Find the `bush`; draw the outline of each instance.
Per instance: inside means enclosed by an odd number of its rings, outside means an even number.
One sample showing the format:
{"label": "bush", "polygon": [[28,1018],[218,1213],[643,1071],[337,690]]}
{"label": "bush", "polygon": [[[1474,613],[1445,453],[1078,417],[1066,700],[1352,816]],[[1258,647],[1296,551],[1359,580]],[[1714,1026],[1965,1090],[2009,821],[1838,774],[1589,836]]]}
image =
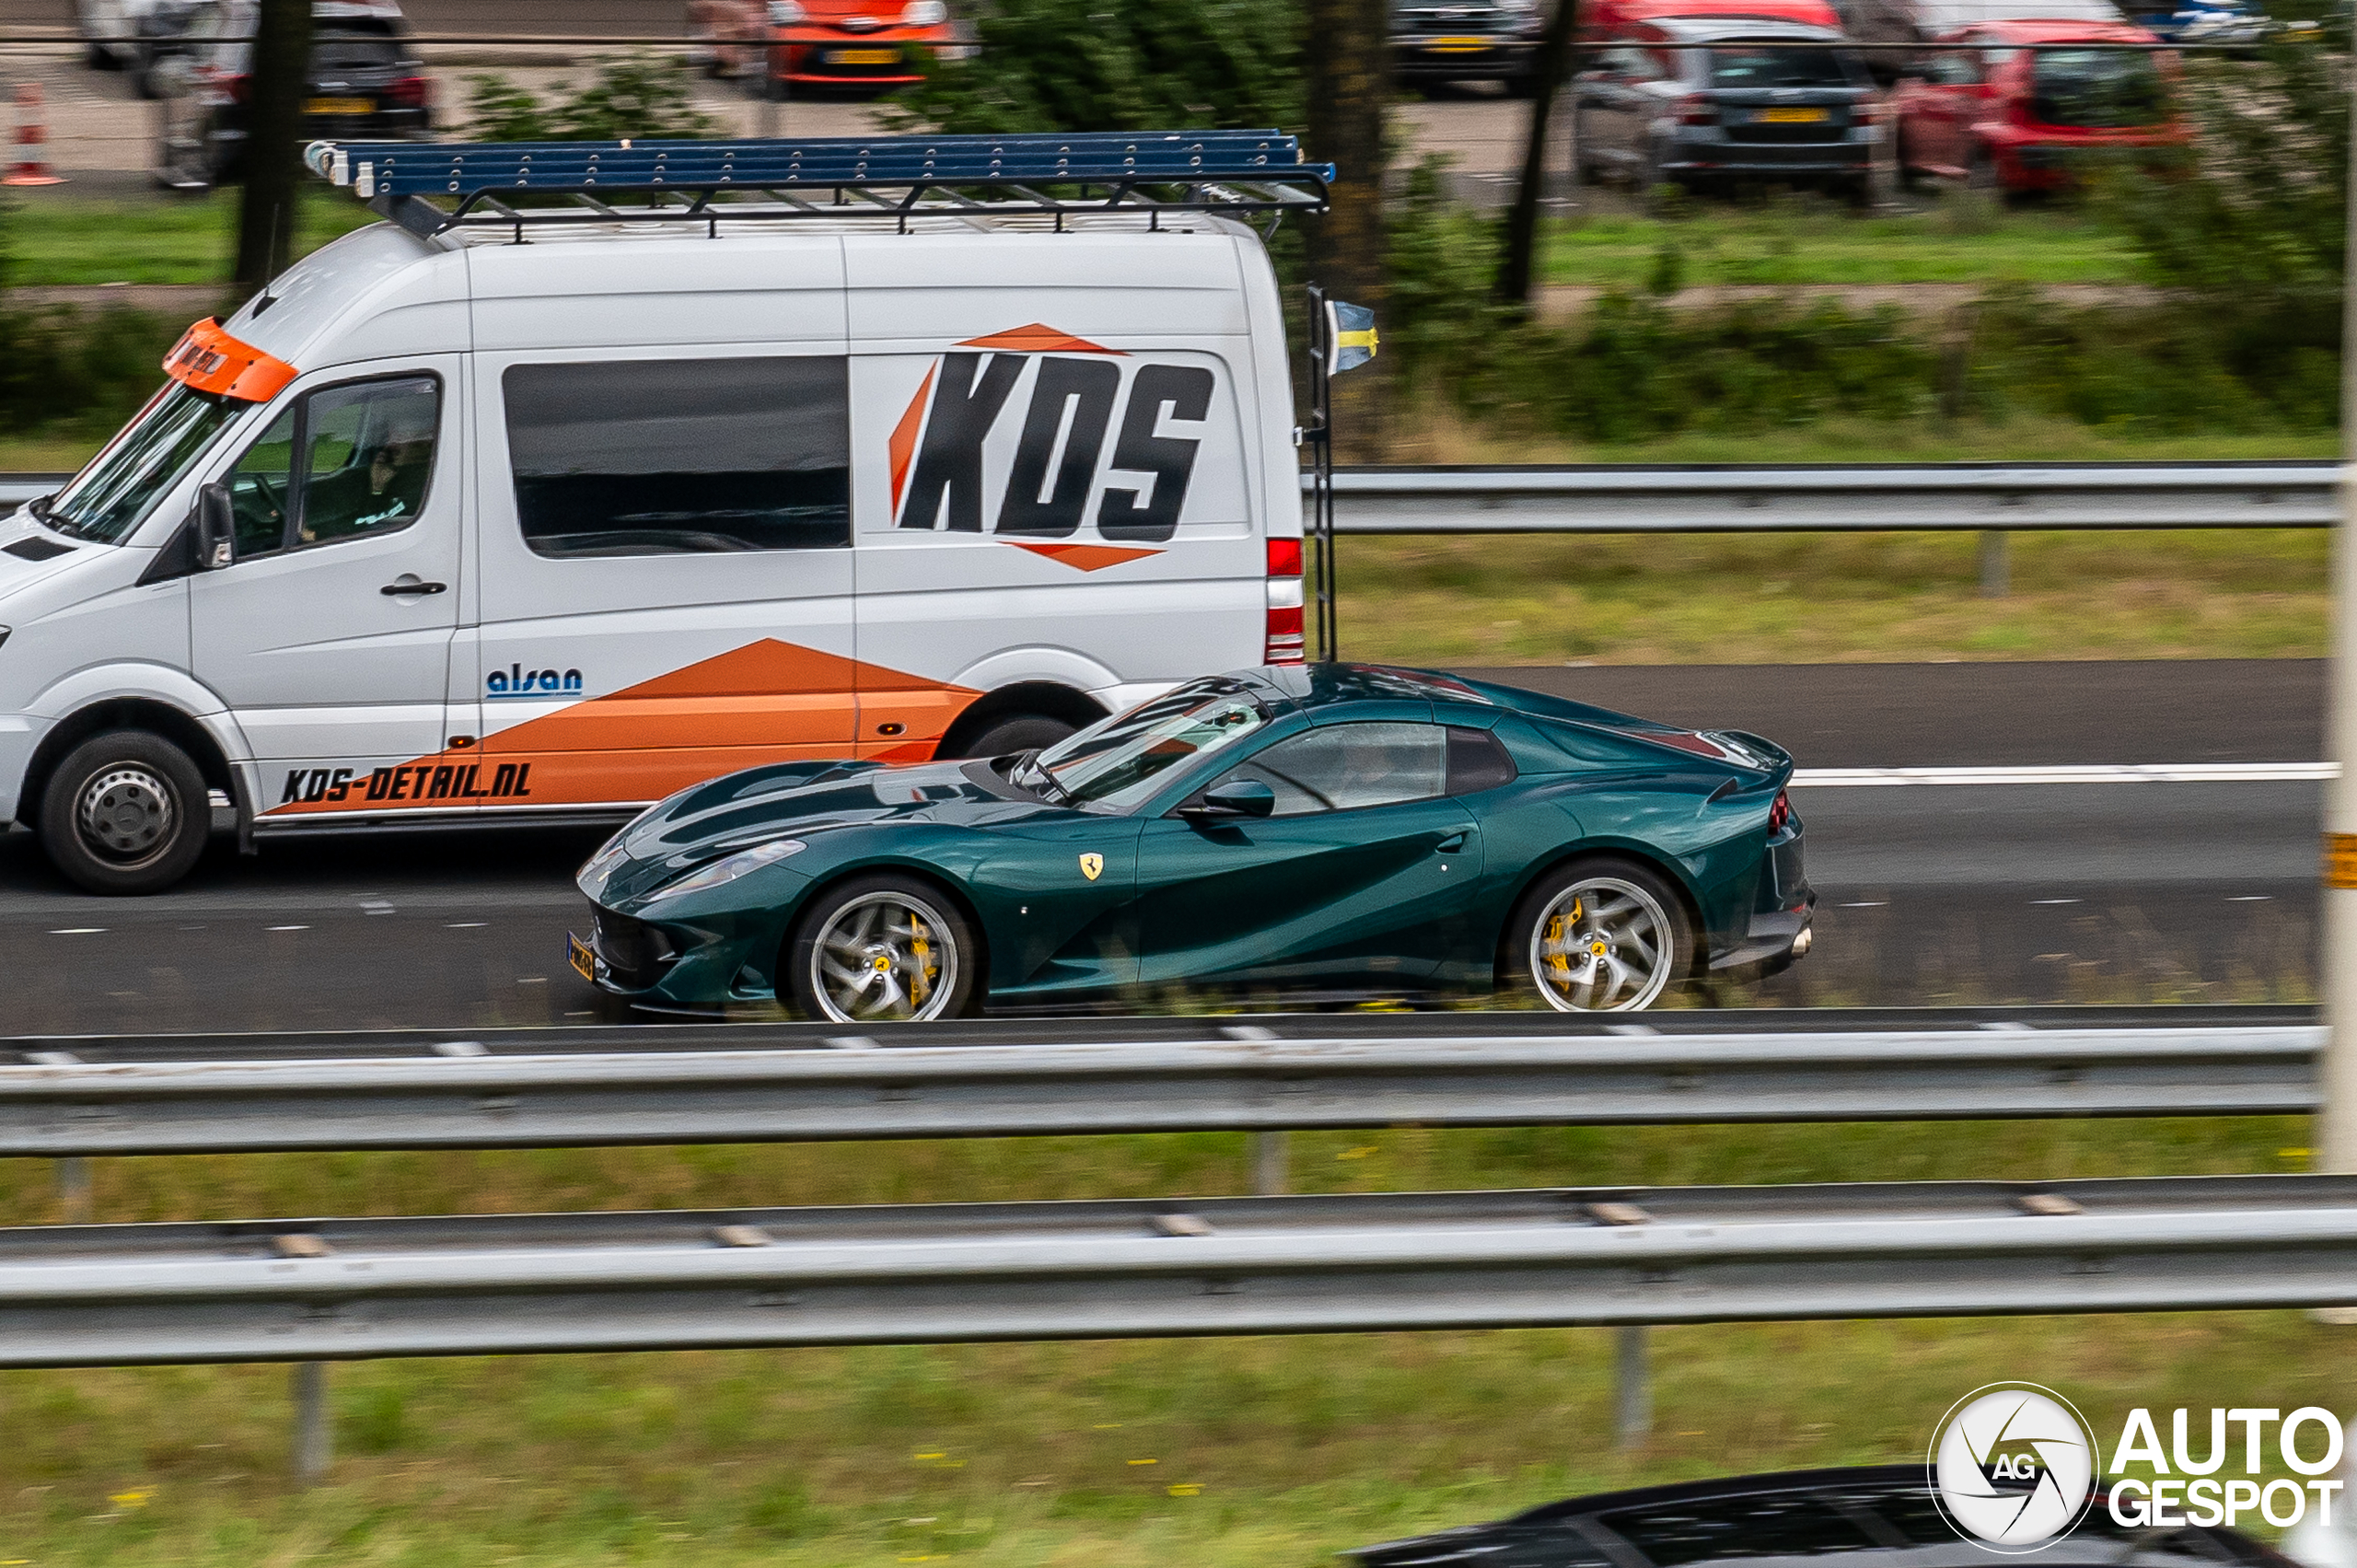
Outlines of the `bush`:
{"label": "bush", "polygon": [[545,102],[536,94],[495,74],[471,75],[467,135],[481,141],[574,141],[707,137],[717,128],[714,120],[692,108],[692,77],[686,61],[669,56],[598,60],[595,79],[577,88],[568,82],[556,84],[557,99]]}

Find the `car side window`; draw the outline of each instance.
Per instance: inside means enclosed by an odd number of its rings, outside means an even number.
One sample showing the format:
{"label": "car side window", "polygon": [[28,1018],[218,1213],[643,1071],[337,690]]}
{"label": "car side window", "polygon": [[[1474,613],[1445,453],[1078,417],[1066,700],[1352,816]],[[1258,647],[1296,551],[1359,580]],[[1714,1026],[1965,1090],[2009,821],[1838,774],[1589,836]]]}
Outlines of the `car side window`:
{"label": "car side window", "polygon": [[1267,784],[1277,798],[1272,816],[1286,817],[1359,808],[1434,797],[1445,794],[1447,762],[1446,730],[1429,723],[1363,722],[1319,726],[1274,744],[1225,774],[1219,783],[1247,780]]}
{"label": "car side window", "polygon": [[1977,84],[1980,78],[1977,64],[1972,56],[1961,52],[1946,52],[1933,57],[1927,75],[1932,82],[1945,86],[1966,86]]}
{"label": "car side window", "polygon": [[563,558],[739,552],[850,547],[848,358],[837,355],[513,366],[502,380],[518,524],[526,545],[537,555]]}
{"label": "car side window", "polygon": [[393,531],[414,522],[424,503],[438,425],[439,381],[432,376],[410,376],[324,387],[303,395],[267,427],[222,478],[231,496],[236,560],[245,561],[295,548]]}

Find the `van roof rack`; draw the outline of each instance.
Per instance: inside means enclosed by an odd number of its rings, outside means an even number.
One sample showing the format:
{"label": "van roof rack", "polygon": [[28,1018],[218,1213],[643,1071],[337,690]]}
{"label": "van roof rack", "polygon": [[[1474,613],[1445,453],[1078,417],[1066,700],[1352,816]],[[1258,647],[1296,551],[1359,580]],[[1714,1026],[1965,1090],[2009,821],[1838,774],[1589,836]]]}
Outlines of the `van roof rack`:
{"label": "van roof rack", "polygon": [[1333,167],[1303,162],[1296,138],[1273,130],[714,140],[636,140],[548,143],[313,142],[304,153],[307,166],[403,227],[426,238],[465,226],[514,226],[518,241],[528,226],[643,222],[720,222],[891,216],[958,218],[982,226],[1001,215],[1053,215],[1060,232],[1067,216],[1144,214],[1156,228],[1164,214],[1276,215],[1326,210]]}

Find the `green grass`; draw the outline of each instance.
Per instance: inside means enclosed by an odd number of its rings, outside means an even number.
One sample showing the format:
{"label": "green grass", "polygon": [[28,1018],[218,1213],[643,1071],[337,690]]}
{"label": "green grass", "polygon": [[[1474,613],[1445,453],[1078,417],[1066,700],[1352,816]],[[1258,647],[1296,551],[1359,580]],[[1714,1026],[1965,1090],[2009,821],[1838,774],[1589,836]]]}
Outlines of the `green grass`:
{"label": "green grass", "polygon": [[[1581,1330],[433,1361],[341,1365],[330,1374],[338,1463],[326,1487],[299,1493],[287,1484],[285,1372],[277,1366],[0,1374],[0,1562],[49,1565],[448,1564],[963,1563],[1308,1566],[1350,1545],[1487,1516],[1573,1492],[1735,1470],[1917,1458],[1936,1417],[1963,1391],[1998,1376],[2038,1376],[2076,1399],[2107,1436],[2130,1404],[2332,1405],[2347,1340],[2293,1313],[1710,1327],[1655,1331],[1657,1434],[1633,1455],[1610,1447],[1611,1336]],[[1236,1191],[1248,1152],[1240,1135],[900,1144],[99,1161],[100,1218],[1170,1194]],[[1299,1190],[2295,1169],[2306,1160],[2305,1119],[1712,1129],[1403,1131],[1295,1135],[1293,1171]],[[23,1223],[52,1217],[45,1164],[0,1165],[0,1202]]]}
{"label": "green grass", "polygon": [[[93,200],[68,192],[17,194],[6,216],[9,282],[26,285],[103,285],[112,283],[192,285],[226,283],[234,264],[238,207],[236,192],[215,192],[202,197],[133,201]],[[296,250],[303,255],[352,230],[379,220],[365,205],[346,195],[315,192],[306,195]]]}
{"label": "green grass", "polygon": [[1716,207],[1683,218],[1597,217],[1557,226],[1548,238],[1544,276],[1546,283],[1643,289],[1656,276],[1657,257],[1667,247],[1678,251],[1682,285],[1880,285],[1930,283],[2125,284],[2142,281],[2131,246],[2066,206],[1991,213],[1959,201],[1919,215],[1853,216],[1830,204],[1789,201],[1748,209]]}

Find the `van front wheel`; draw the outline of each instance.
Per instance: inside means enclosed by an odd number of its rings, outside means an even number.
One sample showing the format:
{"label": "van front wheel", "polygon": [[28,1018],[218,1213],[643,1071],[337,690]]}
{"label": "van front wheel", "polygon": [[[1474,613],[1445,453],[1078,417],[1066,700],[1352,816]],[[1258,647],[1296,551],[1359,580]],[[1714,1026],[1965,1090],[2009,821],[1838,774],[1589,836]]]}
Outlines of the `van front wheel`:
{"label": "van front wheel", "polygon": [[965,755],[986,760],[1050,747],[1076,732],[1075,726],[1062,720],[1036,714],[1016,714],[995,721],[965,748]]}
{"label": "van front wheel", "polygon": [[41,835],[44,851],[62,874],[92,893],[138,896],[161,891],[180,880],[195,865],[208,841],[211,815],[206,787],[197,766],[178,746],[148,731],[117,730],[96,736],[73,749],[51,773],[41,800]]}

